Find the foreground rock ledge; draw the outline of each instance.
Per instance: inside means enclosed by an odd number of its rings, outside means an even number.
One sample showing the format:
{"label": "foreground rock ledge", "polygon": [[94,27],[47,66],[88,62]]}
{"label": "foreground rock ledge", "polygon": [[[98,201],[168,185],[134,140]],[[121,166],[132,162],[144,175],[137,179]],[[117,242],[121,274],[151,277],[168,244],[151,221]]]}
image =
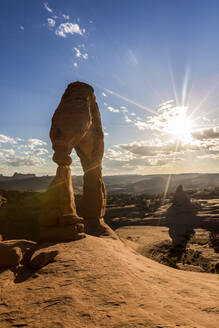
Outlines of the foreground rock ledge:
{"label": "foreground rock ledge", "polygon": [[218,275],[199,273],[184,272],[161,265],[136,253],[121,241],[107,238],[99,238],[88,236],[87,238],[68,243],[62,243],[47,247],[44,251],[59,251],[55,261],[37,271],[32,271],[24,268],[17,272],[5,271],[0,274],[0,328],[12,327],[51,328],[61,327],[65,328],[102,327],[128,328],[143,327],[154,328],[158,327],[169,328],[173,327],[200,328],[217,328],[219,308],[216,303],[219,293]]}

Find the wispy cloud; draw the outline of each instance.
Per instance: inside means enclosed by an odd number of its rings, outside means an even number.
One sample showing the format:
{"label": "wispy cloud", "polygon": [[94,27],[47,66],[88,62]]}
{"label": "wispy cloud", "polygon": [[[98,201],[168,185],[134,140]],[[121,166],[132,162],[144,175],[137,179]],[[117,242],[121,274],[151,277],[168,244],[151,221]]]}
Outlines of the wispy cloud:
{"label": "wispy cloud", "polygon": [[213,153],[209,154],[206,154],[198,156],[196,157],[199,159],[203,159],[201,160],[206,159],[210,159],[219,160],[219,153],[215,154],[211,154]]}
{"label": "wispy cloud", "polygon": [[24,26],[22,25],[18,28],[20,28],[20,30],[24,30]]}
{"label": "wispy cloud", "polygon": [[44,3],[44,7],[48,12],[52,13],[53,11],[48,5],[48,3]]}
{"label": "wispy cloud", "polygon": [[62,14],[62,16],[65,20],[69,20],[70,18],[70,16],[68,15]]}
{"label": "wispy cloud", "polygon": [[104,162],[104,170],[109,170],[110,172],[112,171],[117,173],[121,173],[121,171],[126,172],[136,171],[137,170],[139,172],[143,170],[147,167],[155,167],[164,166],[168,164],[169,160],[163,156],[162,158],[158,157],[140,156],[127,151],[123,149],[119,148],[119,146],[114,146],[114,148],[110,148],[105,154],[103,164]]}
{"label": "wispy cloud", "polygon": [[138,142],[134,142],[127,144],[121,144],[117,146],[122,149],[130,152],[136,155],[145,156],[155,156],[168,155],[172,155],[176,153],[183,153],[187,151],[196,151],[201,150],[200,144],[196,143],[190,143],[186,144],[174,141],[164,142],[160,140],[157,139],[152,142],[144,141]]}
{"label": "wispy cloud", "polygon": [[84,52],[86,53],[82,53],[79,48],[75,47],[74,46],[74,50],[76,57],[81,58],[85,60],[88,59],[88,53]]}
{"label": "wispy cloud", "polygon": [[109,106],[107,107],[110,112],[117,113],[119,112],[119,109],[114,108],[111,106]]}
{"label": "wispy cloud", "polygon": [[9,166],[15,167],[28,166],[36,166],[41,165],[45,163],[45,160],[42,158],[38,156],[24,156],[14,155],[16,156],[9,155],[11,156],[6,156],[4,160],[4,164],[8,165]]}
{"label": "wispy cloud", "polygon": [[132,64],[137,65],[138,64],[138,60],[136,56],[132,50],[130,48],[128,51],[129,58]]}

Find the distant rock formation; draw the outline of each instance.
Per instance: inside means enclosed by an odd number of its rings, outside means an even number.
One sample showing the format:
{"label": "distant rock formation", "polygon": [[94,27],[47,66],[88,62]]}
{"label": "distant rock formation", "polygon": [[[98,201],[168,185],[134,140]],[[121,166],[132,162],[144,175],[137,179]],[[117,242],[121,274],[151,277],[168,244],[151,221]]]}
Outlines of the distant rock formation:
{"label": "distant rock formation", "polygon": [[22,179],[34,177],[37,176],[35,174],[31,174],[27,173],[29,174],[25,174],[14,172],[16,173],[14,173],[12,178],[17,179]]}
{"label": "distant rock formation", "polygon": [[182,184],[177,187],[177,188],[175,193],[173,197],[173,201],[171,207],[167,211],[166,217],[167,221],[167,225],[169,226],[169,234],[172,240],[173,247],[178,247],[185,248],[187,243],[192,235],[194,234],[194,228],[196,221],[196,216],[197,210],[196,205],[192,204],[190,200],[183,190]]}
{"label": "distant rock formation", "polygon": [[[53,116],[50,136],[54,153],[53,159],[58,165],[56,176],[48,188],[41,216],[39,220],[40,226],[41,241],[62,241],[79,239],[84,237],[84,225],[86,233],[101,234],[111,233],[110,229],[103,220],[106,204],[106,197],[105,188],[102,177],[102,166],[101,164],[104,151],[104,135],[102,129],[100,114],[98,106],[95,100],[94,90],[90,85],[80,82],[74,82],[69,85],[61,99],[61,101]],[[81,210],[81,215],[83,219],[78,216],[76,209],[72,184],[70,166],[72,162],[70,155],[73,148],[75,149],[77,154],[80,158],[84,173],[83,196]]]}

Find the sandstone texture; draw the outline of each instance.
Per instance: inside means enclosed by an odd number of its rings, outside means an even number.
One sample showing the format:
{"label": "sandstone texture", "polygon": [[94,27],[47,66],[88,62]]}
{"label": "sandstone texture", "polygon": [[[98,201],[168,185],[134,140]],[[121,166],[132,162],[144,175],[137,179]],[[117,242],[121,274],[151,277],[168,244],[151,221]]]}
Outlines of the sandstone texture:
{"label": "sandstone texture", "polygon": [[57,250],[51,251],[42,251],[41,249],[34,252],[34,253],[30,259],[29,263],[29,267],[35,270],[37,270],[45,266],[49,263],[53,261],[57,255],[58,253],[58,251]]}
{"label": "sandstone texture", "polygon": [[[101,230],[105,234],[113,234],[110,228],[104,223],[103,218],[106,206],[106,195],[105,188],[102,177],[102,159],[104,151],[104,135],[102,129],[100,114],[98,106],[96,102],[93,88],[89,85],[81,82],[73,82],[67,87],[59,105],[53,115],[50,136],[54,153],[53,159],[58,165],[56,176],[47,190],[42,212],[39,220],[40,226],[40,241],[66,241],[79,239],[84,237],[84,224],[85,226],[85,232],[99,235]],[[74,148],[80,159],[84,174],[83,183],[83,196],[80,211],[80,216],[77,214],[72,186],[70,165],[72,161],[70,154]]]}
{"label": "sandstone texture", "polygon": [[77,241],[47,246],[42,250],[46,252],[58,251],[55,261],[36,271],[25,269],[12,272],[8,269],[0,274],[0,328],[14,327],[43,328],[135,328],[145,327],[150,328],[195,328],[218,328],[218,298],[219,290],[218,275],[212,274],[181,271],[162,265],[142,256],[121,241],[108,238],[89,237]]}

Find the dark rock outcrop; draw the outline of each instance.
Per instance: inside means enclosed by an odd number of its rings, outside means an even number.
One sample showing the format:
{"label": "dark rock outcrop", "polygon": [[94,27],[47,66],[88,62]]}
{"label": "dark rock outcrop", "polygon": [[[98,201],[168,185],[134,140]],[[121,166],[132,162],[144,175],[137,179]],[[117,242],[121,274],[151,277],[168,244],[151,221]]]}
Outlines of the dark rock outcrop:
{"label": "dark rock outcrop", "polygon": [[166,216],[167,224],[169,228],[169,234],[172,240],[173,247],[185,248],[187,243],[192,235],[194,234],[194,227],[196,223],[197,219],[196,217],[197,209],[195,205],[191,203],[191,202],[187,195],[184,193],[182,185],[179,185],[176,190],[171,207],[167,211]]}

